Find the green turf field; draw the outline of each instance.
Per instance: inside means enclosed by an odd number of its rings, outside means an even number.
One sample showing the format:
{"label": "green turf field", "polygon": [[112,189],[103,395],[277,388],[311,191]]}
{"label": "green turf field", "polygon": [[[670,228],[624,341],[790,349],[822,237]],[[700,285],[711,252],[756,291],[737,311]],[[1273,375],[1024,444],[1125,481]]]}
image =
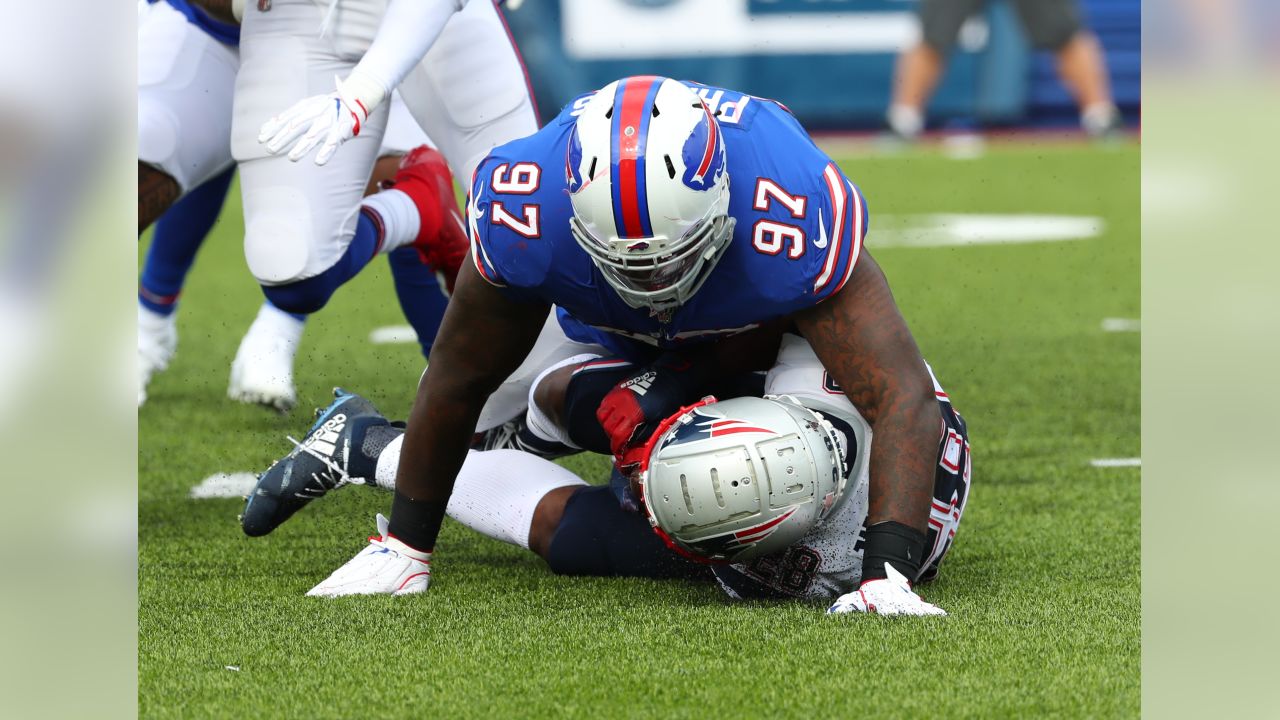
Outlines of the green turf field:
{"label": "green turf field", "polygon": [[[921,593],[952,613],[945,619],[826,618],[821,604],[730,604],[711,584],[557,578],[534,555],[479,536],[448,520],[437,549],[432,590],[424,596],[323,601],[302,594],[361,548],[391,496],[357,486],[326,497],[266,538],[246,539],[237,523],[239,500],[189,500],[188,489],[213,472],[259,471],[290,448],[284,434],[301,435],[335,383],[363,392],[394,418],[407,413],[422,364],[415,345],[370,345],[370,329],[402,323],[384,261],[343,289],[308,328],[297,363],[300,408],[286,417],[225,399],[229,362],[261,299],[241,257],[238,191],[199,259],[183,298],[177,360],[153,382],[139,417],[139,710],[144,717],[326,718],[383,717],[920,717],[1135,716],[1139,709],[1140,611],[1139,468],[1092,468],[1091,459],[1139,457],[1139,334],[1102,331],[1102,319],[1139,317],[1139,153],[1136,146],[1024,145],[992,147],[982,159],[958,161],[925,149],[895,156],[842,158],[841,164],[868,197],[873,222],[869,241],[920,344],[970,427],[974,457],[973,492],[956,543],[938,579]],[[892,225],[912,216],[938,213],[1027,213],[1099,217],[1106,225],[1099,238],[1070,242],[876,250],[877,216]],[[604,481],[608,463],[595,456],[566,463],[593,481]]]}

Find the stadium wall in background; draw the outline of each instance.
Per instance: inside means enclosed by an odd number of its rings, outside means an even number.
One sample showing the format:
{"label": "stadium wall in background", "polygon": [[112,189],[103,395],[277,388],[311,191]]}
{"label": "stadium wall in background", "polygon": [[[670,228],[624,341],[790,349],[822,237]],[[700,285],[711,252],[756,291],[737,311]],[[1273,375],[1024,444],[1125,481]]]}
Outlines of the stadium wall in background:
{"label": "stadium wall in background", "polygon": [[[526,0],[506,16],[526,60],[544,121],[577,95],[629,74],[658,74],[742,90],[784,102],[812,129],[878,129],[889,97],[894,61],[899,50],[915,42],[919,35],[914,0]],[[1075,124],[1077,115],[1068,95],[1058,86],[1051,57],[1029,51],[1013,10],[1002,0],[996,0],[965,26],[946,78],[930,106],[933,118],[952,124]],[[1139,86],[1140,10],[1138,0],[1081,0],[1087,18],[1107,49],[1118,102],[1130,120],[1136,118]]]}

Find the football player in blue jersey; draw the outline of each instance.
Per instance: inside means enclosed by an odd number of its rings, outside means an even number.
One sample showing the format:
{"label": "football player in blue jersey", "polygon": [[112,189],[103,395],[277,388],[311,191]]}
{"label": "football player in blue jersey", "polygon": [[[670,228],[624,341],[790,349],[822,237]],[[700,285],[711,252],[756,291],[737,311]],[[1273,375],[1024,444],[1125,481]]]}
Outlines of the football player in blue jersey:
{"label": "football player in blue jersey", "polygon": [[[791,114],[778,103],[731,91],[655,77],[631,77],[578,100],[538,134],[500,146],[476,169],[467,206],[474,267],[464,265],[410,416],[396,476],[392,515],[376,559],[364,552],[330,576],[339,594],[424,592],[428,587],[431,553],[460,466],[472,439],[506,386],[530,376],[530,360],[543,370],[557,353],[570,357],[587,347],[634,362],[655,363],[653,377],[614,388],[599,407],[615,456],[624,468],[649,423],[642,399],[654,381],[706,366],[723,337],[789,327],[801,334],[831,378],[831,392],[844,394],[876,433],[869,459],[869,499],[861,589],[872,594],[890,579],[890,566],[910,581],[921,577],[939,444],[947,436],[930,374],[876,263],[863,246],[869,215],[860,192],[812,141]],[[553,304],[559,308],[559,322],[543,322]]]}
{"label": "football player in blue jersey", "polygon": [[[786,333],[772,349],[773,367],[755,386],[722,387],[728,402],[689,401],[696,390],[662,377],[668,368],[638,367],[624,360],[585,355],[547,369],[533,388],[526,428],[469,451],[456,479],[446,512],[453,520],[488,537],[533,551],[558,575],[716,580],[731,598],[835,600],[829,611],[924,615],[946,614],[914,593],[905,575],[886,564],[887,582],[861,588],[868,501],[868,468],[873,446],[869,424],[833,384],[807,341]],[[392,490],[405,432],[359,396],[340,390],[336,400],[290,454],[271,466],[247,506],[241,522],[250,535],[268,533],[312,501],[350,483]],[[972,469],[965,423],[939,384],[934,391],[947,432],[938,447],[921,582],[935,577],[956,536],[967,501]],[[601,409],[614,387],[644,387],[645,417],[666,418],[645,430],[631,455],[639,464],[633,482],[592,486],[545,457],[587,450],[610,454],[610,440],[600,427]],[[361,567],[375,559],[410,587],[429,570],[397,553],[387,553],[385,520],[379,515],[379,538],[364,549]],[[339,571],[307,592],[314,596],[338,596],[370,590],[365,577]],[[736,353],[754,353],[738,336],[728,339]],[[556,445],[539,438],[546,430],[560,437]]]}

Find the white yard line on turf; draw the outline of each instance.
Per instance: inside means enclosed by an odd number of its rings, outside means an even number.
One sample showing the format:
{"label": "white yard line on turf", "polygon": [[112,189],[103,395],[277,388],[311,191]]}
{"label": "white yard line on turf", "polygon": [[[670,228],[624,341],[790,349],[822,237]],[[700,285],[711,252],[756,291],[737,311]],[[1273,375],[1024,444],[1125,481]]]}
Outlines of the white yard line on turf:
{"label": "white yard line on turf", "polygon": [[257,478],[255,474],[246,472],[236,473],[217,473],[206,478],[190,490],[189,496],[194,499],[229,498],[240,498],[250,493],[256,485]]}
{"label": "white yard line on turf", "polygon": [[986,146],[986,141],[981,135],[967,133],[948,136],[941,141],[943,155],[949,159],[963,161],[980,159],[985,156]]}
{"label": "white yard line on turf", "polygon": [[397,326],[387,326],[375,328],[370,334],[369,339],[372,344],[400,344],[417,343],[416,333],[411,326],[405,325]]}
{"label": "white yard line on turf", "polygon": [[963,214],[953,213],[924,215],[881,215],[866,239],[872,248],[895,247],[942,247],[1075,241],[1093,239],[1105,232],[1106,224],[1102,218],[1091,216],[1016,214]]}
{"label": "white yard line on turf", "polygon": [[1115,333],[1124,332],[1141,332],[1141,323],[1140,319],[1128,318],[1104,318],[1101,322],[1101,329],[1105,332],[1111,332]]}
{"label": "white yard line on turf", "polygon": [[1104,458],[1102,459],[1094,459],[1090,461],[1090,465],[1097,468],[1134,467],[1141,467],[1141,458]]}

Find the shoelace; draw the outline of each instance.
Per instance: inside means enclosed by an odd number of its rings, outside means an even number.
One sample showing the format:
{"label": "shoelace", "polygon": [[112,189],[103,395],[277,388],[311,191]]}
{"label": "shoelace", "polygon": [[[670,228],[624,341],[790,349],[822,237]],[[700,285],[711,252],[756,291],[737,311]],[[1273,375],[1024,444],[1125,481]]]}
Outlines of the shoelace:
{"label": "shoelace", "polygon": [[[312,473],[311,477],[327,491],[336,489],[347,484],[364,485],[368,482],[363,478],[353,478],[340,466],[329,458],[319,453],[313,449],[301,443],[291,436],[286,436],[289,441],[294,444],[297,449],[310,455],[321,462],[328,469],[328,473]],[[326,483],[332,483],[331,487]]]}
{"label": "shoelace", "polygon": [[518,421],[509,421],[486,432],[485,436],[481,444],[481,449],[485,451],[500,449],[520,449],[517,437],[520,427]]}

